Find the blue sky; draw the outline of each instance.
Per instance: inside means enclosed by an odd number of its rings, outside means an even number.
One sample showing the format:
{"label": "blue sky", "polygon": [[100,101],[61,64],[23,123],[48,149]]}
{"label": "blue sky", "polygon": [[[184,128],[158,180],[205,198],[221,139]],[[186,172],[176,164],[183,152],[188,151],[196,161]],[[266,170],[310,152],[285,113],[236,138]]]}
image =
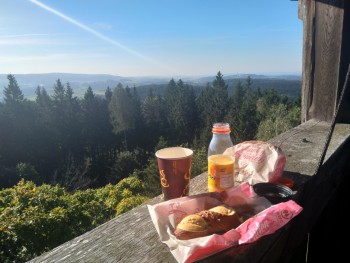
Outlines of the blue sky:
{"label": "blue sky", "polygon": [[70,0],[0,0],[0,74],[48,73],[53,72],[106,74],[125,76],[198,76],[205,75],[214,76],[219,70],[223,75],[238,74],[300,74],[302,53],[302,22],[298,17],[298,2],[286,0]]}

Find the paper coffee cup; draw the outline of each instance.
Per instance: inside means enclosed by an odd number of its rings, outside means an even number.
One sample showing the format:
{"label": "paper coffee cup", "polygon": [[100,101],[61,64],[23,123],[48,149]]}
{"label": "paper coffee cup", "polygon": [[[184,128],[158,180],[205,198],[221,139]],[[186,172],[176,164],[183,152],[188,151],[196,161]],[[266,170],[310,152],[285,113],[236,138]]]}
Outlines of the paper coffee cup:
{"label": "paper coffee cup", "polygon": [[155,154],[157,158],[160,180],[161,185],[162,189],[163,200],[166,201],[167,200],[184,196],[188,196],[189,192],[189,188],[192,162],[193,150],[187,148],[181,147],[169,147],[158,150]]}

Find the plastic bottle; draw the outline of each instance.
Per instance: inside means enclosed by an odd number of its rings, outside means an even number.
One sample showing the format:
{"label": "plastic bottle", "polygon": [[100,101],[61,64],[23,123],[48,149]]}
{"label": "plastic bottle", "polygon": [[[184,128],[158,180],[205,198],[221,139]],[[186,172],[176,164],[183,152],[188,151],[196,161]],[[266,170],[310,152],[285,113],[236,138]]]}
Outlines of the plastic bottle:
{"label": "plastic bottle", "polygon": [[208,192],[220,192],[234,186],[234,170],[235,160],[232,155],[223,155],[226,149],[233,146],[230,135],[230,125],[227,123],[214,123],[212,129],[213,135],[208,148]]}

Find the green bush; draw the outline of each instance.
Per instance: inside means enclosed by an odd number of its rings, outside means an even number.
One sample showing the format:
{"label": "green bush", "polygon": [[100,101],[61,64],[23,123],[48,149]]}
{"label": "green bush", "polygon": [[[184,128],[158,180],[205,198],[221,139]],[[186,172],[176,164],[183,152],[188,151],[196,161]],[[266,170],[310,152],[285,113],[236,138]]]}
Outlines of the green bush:
{"label": "green bush", "polygon": [[127,211],[145,202],[148,198],[141,195],[144,191],[144,186],[142,182],[135,178],[125,178],[116,185],[109,185],[95,190],[91,189],[76,192],[72,194],[67,193],[64,188],[57,186],[44,185],[36,186],[33,182],[22,180],[14,187],[5,189],[0,191],[0,262],[25,262],[71,239],[88,231],[118,215]]}
{"label": "green bush", "polygon": [[148,200],[148,198],[144,196],[133,196],[122,199],[122,200],[117,206],[117,215],[119,215],[128,211],[135,207],[136,207],[142,204]]}

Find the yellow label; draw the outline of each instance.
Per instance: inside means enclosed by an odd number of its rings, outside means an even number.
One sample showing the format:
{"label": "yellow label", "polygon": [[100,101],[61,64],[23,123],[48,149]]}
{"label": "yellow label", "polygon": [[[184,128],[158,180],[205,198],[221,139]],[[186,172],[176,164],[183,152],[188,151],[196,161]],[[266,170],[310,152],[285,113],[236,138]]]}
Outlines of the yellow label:
{"label": "yellow label", "polygon": [[213,155],[208,157],[208,192],[219,192],[227,189],[234,186],[234,161],[235,161],[233,156],[225,155]]}

